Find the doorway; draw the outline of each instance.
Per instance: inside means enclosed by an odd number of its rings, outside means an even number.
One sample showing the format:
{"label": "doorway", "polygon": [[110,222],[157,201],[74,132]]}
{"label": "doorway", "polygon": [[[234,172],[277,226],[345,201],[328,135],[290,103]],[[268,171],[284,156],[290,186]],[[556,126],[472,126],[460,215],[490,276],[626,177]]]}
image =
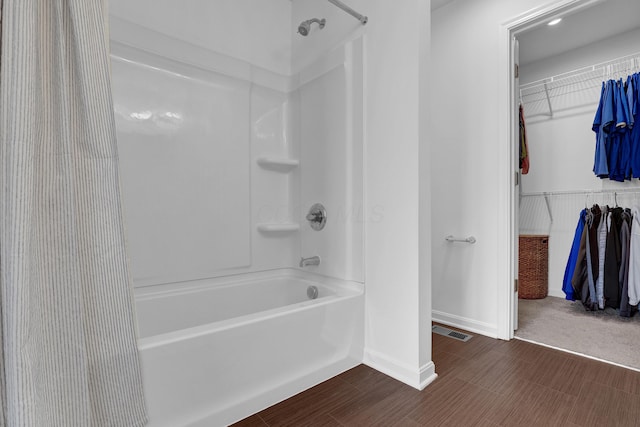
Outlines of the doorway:
{"label": "doorway", "polygon": [[[574,311],[573,316],[585,311],[581,304],[565,300],[560,287],[580,210],[588,203],[617,204],[623,200],[631,202],[638,182],[621,185],[600,180],[592,174],[594,136],[591,125],[600,94],[600,82],[611,73],[611,65],[628,56],[633,57],[640,49],[640,44],[635,49],[623,43],[612,44],[616,40],[625,40],[624,33],[640,30],[636,23],[621,23],[617,29],[593,26],[594,16],[608,22],[603,13],[616,13],[636,6],[632,0],[614,0],[606,2],[581,1],[567,2],[505,25],[508,41],[519,40],[520,62],[516,50],[510,50],[511,56],[509,66],[511,72],[509,100],[510,138],[516,138],[519,130],[517,111],[520,104],[524,104],[526,121],[531,144],[538,143],[544,138],[550,146],[533,146],[530,160],[532,172],[529,176],[518,175],[510,195],[512,204],[512,265],[515,278],[518,271],[518,234],[549,235],[548,261],[549,265],[549,296],[543,300],[518,300],[516,293],[511,292],[510,322],[510,337],[525,339],[595,357],[606,358],[575,346],[563,335],[554,338],[549,336],[562,328],[553,328],[554,323],[539,322],[536,327],[535,315],[547,310],[539,316],[546,320],[565,311]],[[570,144],[552,143],[550,135],[564,133],[567,138],[588,142],[588,147],[580,152],[581,160],[572,158],[573,163],[581,165],[569,179],[557,170],[564,165],[553,164],[554,157],[545,157],[539,154],[546,149],[546,156],[554,152],[557,158],[567,158],[567,150],[572,154]],[[604,311],[580,320],[594,322],[592,336],[603,324]],[[553,29],[546,24],[557,17],[565,18],[565,22]],[[590,29],[589,38],[581,37],[575,26]],[[518,161],[518,153],[511,144],[512,164]],[[531,326],[539,329],[542,334],[531,334]],[[567,31],[575,36],[577,31],[578,37],[569,38]],[[614,44],[614,49],[605,47]],[[625,192],[624,198],[618,195]],[[624,365],[629,364],[613,360]]]}

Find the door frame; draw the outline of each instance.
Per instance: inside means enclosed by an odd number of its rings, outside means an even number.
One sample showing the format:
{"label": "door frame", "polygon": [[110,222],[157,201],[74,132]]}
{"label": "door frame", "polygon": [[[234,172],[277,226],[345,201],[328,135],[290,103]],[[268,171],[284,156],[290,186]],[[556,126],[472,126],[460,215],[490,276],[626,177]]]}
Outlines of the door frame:
{"label": "door frame", "polygon": [[498,249],[497,253],[498,267],[498,305],[497,334],[500,339],[509,340],[513,338],[515,325],[514,318],[517,308],[518,299],[514,297],[514,280],[517,276],[516,263],[518,252],[516,241],[518,233],[516,226],[518,222],[516,206],[518,199],[516,182],[518,153],[514,139],[518,122],[516,99],[515,60],[512,49],[512,39],[522,32],[545,23],[553,17],[566,15],[592,6],[607,0],[560,0],[532,9],[505,22],[500,26],[499,57],[501,74],[499,80],[499,104],[498,108],[500,136],[499,164],[498,177],[499,204],[498,209]]}

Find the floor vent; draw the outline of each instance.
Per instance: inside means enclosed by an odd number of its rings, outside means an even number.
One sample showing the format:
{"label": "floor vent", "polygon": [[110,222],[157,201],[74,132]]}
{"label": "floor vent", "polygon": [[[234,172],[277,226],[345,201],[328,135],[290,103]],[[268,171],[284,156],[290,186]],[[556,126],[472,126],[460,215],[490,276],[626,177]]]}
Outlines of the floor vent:
{"label": "floor vent", "polygon": [[432,332],[436,333],[440,335],[446,336],[465,342],[471,339],[472,337],[471,335],[452,330],[441,326],[433,325],[432,328]]}

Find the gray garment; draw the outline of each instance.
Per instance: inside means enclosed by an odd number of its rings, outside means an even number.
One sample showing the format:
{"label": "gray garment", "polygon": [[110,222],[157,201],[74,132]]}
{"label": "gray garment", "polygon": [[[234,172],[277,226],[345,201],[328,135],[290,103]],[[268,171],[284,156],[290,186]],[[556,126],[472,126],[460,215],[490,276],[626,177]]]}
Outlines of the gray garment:
{"label": "gray garment", "polygon": [[[621,261],[619,273],[619,284],[621,291],[620,311],[619,314],[624,317],[630,317],[631,313],[629,304],[628,287],[628,277],[630,254],[630,231],[629,222],[623,219],[620,233],[621,255]],[[623,212],[622,219],[627,218],[629,215]]]}
{"label": "gray garment", "polygon": [[589,309],[595,309],[595,305],[597,304],[595,286],[595,281],[593,275],[592,263],[595,261],[592,256],[591,252],[590,237],[589,229],[593,223],[593,215],[588,215],[585,226],[586,234],[586,252],[587,272],[589,295],[586,299],[583,294],[583,301]]}
{"label": "gray garment", "polygon": [[107,2],[79,0],[16,0],[3,2],[0,87],[0,301],[0,400],[0,426],[43,427],[141,426],[147,422],[137,344],[133,298],[122,215],[113,103],[111,97]]}
{"label": "gray garment", "polygon": [[598,306],[600,309],[604,309],[604,279],[605,253],[607,237],[608,227],[610,223],[610,214],[607,209],[607,207],[602,207],[602,216],[597,231],[599,252],[598,250],[598,277],[596,283],[596,294]]}
{"label": "gray garment", "polygon": [[637,305],[640,301],[640,207],[637,206],[632,209],[632,224],[630,230],[630,245],[629,260],[628,289],[629,305]]}

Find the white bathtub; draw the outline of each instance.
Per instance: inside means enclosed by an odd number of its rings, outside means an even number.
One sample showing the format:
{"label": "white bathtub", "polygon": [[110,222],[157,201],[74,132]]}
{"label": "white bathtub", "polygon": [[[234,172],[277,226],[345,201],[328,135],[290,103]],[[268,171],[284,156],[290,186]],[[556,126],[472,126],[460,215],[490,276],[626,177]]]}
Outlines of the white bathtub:
{"label": "white bathtub", "polygon": [[[274,273],[245,276],[233,279],[204,281],[137,289],[136,295],[145,391],[150,415],[150,426],[224,426],[241,419],[361,363],[363,350],[364,297],[361,284],[334,280],[287,270]],[[318,299],[310,300],[307,296],[308,286],[315,286],[319,289]]]}

